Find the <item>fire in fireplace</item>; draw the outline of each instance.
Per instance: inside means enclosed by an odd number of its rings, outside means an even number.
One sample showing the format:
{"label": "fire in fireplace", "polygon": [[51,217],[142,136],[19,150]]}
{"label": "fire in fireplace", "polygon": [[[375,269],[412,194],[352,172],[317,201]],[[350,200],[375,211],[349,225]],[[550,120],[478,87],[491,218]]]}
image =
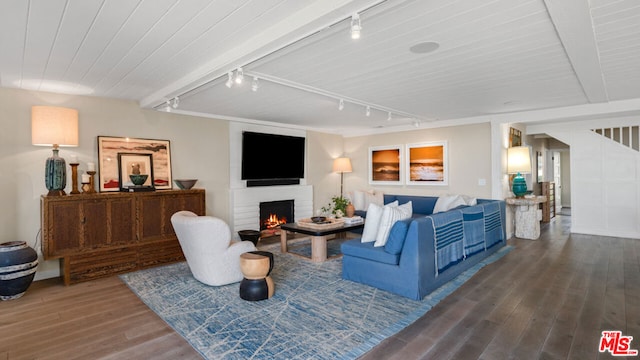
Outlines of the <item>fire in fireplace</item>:
{"label": "fire in fireplace", "polygon": [[279,230],[279,225],[289,222],[294,222],[294,200],[283,200],[279,201],[262,202],[259,204],[260,214],[260,231],[271,231],[273,236],[278,234],[274,233]]}
{"label": "fire in fireplace", "polygon": [[264,221],[263,226],[266,229],[272,229],[278,227],[279,225],[287,223],[287,221],[286,217],[280,217],[276,214],[270,214],[267,220]]}

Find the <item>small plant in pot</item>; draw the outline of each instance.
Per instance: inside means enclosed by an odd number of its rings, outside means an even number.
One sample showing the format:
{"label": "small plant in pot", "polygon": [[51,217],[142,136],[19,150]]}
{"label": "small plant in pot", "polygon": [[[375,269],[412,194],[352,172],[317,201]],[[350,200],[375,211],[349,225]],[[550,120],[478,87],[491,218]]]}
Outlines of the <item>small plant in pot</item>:
{"label": "small plant in pot", "polygon": [[343,217],[346,213],[346,208],[349,203],[349,200],[341,196],[333,196],[330,203],[325,206],[321,207],[322,212],[327,214],[331,213],[337,218]]}

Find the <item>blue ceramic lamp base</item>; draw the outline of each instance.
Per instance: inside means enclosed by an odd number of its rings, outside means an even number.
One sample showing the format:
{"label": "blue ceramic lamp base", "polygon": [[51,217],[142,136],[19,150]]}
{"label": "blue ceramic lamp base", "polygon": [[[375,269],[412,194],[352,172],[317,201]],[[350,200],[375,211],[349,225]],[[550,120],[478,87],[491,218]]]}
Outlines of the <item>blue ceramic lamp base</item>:
{"label": "blue ceramic lamp base", "polygon": [[66,186],[66,163],[64,159],[58,156],[58,148],[54,148],[52,157],[47,158],[45,170],[45,182],[46,186],[49,191],[47,196],[57,196],[66,195],[64,189]]}
{"label": "blue ceramic lamp base", "polygon": [[521,173],[517,173],[513,180],[512,188],[512,192],[513,192],[515,196],[519,198],[524,196],[527,192],[527,185],[525,180]]}

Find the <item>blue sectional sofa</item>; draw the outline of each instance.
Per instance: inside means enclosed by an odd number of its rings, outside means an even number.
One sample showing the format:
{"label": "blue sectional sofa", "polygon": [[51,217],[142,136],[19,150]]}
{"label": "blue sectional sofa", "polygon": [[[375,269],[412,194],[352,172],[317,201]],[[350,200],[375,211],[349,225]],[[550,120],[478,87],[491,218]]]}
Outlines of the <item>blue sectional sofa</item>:
{"label": "blue sectional sofa", "polygon": [[505,202],[501,200],[491,200],[477,199],[477,205],[458,207],[449,211],[432,214],[438,197],[394,195],[384,194],[384,204],[398,200],[400,205],[412,200],[413,214],[412,219],[400,220],[393,225],[387,242],[384,246],[374,247],[373,242],[362,243],[360,237],[342,243],[343,263],[342,278],[365,284],[419,301],[434,290],[493,253],[506,244],[505,217]]}

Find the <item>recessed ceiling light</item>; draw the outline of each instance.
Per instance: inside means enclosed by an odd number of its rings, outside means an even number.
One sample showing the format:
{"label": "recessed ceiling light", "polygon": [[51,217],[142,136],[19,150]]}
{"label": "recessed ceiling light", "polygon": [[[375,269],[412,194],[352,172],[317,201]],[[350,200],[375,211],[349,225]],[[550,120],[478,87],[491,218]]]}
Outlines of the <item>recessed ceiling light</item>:
{"label": "recessed ceiling light", "polygon": [[439,48],[439,44],[435,42],[423,42],[415,45],[411,46],[409,50],[413,53],[418,54],[424,54],[432,52],[438,49]]}

